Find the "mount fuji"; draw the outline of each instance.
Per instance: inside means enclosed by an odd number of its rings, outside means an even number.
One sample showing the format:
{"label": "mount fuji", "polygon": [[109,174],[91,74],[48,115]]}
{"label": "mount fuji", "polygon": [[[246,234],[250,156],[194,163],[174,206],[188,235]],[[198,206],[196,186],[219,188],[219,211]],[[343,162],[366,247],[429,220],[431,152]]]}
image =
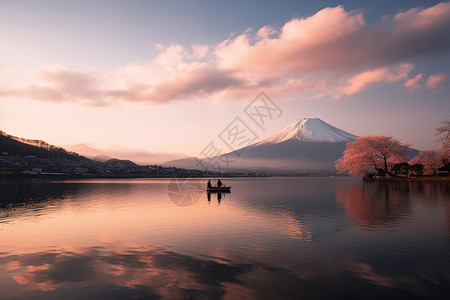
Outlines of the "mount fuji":
{"label": "mount fuji", "polygon": [[325,122],[318,118],[304,118],[296,121],[278,133],[256,144],[252,145],[252,147],[265,144],[278,144],[286,141],[293,140],[305,142],[326,143],[333,143],[354,141],[357,137],[357,136],[335,127]]}
{"label": "mount fuji", "polygon": [[[334,163],[342,154],[347,143],[355,140],[357,136],[333,126],[325,122],[318,118],[305,118],[297,120],[284,129],[272,136],[261,141],[240,149],[215,157],[218,159],[229,162],[228,170],[271,169],[294,170],[335,170]],[[199,169],[199,164],[197,159],[193,158],[186,158],[167,162],[164,166],[174,166],[178,167]]]}

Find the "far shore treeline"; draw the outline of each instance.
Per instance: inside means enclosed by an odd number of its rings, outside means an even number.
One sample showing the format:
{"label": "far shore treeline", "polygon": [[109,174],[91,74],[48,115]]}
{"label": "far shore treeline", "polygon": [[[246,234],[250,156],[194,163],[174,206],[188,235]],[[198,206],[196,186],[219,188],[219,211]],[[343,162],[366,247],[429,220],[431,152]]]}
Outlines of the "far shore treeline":
{"label": "far shore treeline", "polygon": [[418,152],[410,147],[391,136],[377,135],[369,135],[361,136],[348,143],[341,157],[335,162],[336,170],[323,170],[293,171],[264,169],[258,170],[237,170],[225,172],[165,167],[154,165],[138,165],[128,160],[111,159],[106,161],[93,160],[51,145],[41,140],[28,140],[9,135],[0,130],[0,177],[72,177],[93,178],[97,177],[108,178],[202,177],[271,176],[362,176],[375,179],[428,178],[444,177],[449,178],[450,164],[450,120],[445,120],[436,130],[436,134],[439,150],[425,150]]}

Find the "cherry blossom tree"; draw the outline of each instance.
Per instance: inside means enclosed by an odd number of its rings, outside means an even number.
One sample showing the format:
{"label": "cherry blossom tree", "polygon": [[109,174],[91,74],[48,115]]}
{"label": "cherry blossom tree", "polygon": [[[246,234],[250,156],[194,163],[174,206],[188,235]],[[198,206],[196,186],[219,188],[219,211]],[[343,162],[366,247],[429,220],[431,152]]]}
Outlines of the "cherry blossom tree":
{"label": "cherry blossom tree", "polygon": [[420,152],[417,156],[410,160],[410,165],[418,164],[423,165],[423,173],[427,175],[433,175],[437,174],[438,170],[438,168],[442,166],[443,165],[442,160],[442,156],[440,152],[433,150],[425,150]]}
{"label": "cherry blossom tree", "polygon": [[389,169],[393,164],[407,161],[406,160],[406,154],[408,151],[408,145],[403,144],[391,136],[375,135],[367,135],[356,138],[356,141],[348,143],[342,157],[337,160],[335,164],[338,171],[342,173],[347,172],[351,175],[357,176],[367,174],[370,168],[375,168],[381,175],[390,174]]}
{"label": "cherry blossom tree", "polygon": [[450,120],[446,120],[444,121],[443,121],[441,126],[436,128],[436,134],[439,138],[440,142],[444,143],[445,142],[450,140]]}
{"label": "cherry blossom tree", "polygon": [[445,120],[447,121],[443,121],[441,126],[436,128],[436,134],[438,137],[441,144],[441,157],[444,164],[448,164],[450,161],[450,120]]}

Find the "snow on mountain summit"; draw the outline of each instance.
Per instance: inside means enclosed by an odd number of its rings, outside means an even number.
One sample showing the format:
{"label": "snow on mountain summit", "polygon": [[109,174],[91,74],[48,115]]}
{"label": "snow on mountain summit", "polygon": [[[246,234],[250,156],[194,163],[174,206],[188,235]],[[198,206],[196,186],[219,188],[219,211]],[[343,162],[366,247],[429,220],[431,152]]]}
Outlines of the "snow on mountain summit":
{"label": "snow on mountain summit", "polygon": [[[232,157],[229,167],[236,170],[275,169],[290,170],[335,170],[335,162],[342,154],[345,149],[347,143],[355,140],[357,136],[337,128],[317,118],[304,118],[294,122],[287,127],[276,134],[264,140],[229,153],[222,154],[219,158],[227,160]],[[189,158],[179,160],[170,162],[164,166],[170,166],[195,169],[199,168],[198,159]]]}
{"label": "snow on mountain summit", "polygon": [[283,142],[289,140],[296,140],[308,142],[328,142],[330,143],[354,141],[357,137],[357,136],[343,130],[337,128],[325,122],[318,118],[304,118],[296,121],[278,133],[262,141],[257,144],[274,144]]}

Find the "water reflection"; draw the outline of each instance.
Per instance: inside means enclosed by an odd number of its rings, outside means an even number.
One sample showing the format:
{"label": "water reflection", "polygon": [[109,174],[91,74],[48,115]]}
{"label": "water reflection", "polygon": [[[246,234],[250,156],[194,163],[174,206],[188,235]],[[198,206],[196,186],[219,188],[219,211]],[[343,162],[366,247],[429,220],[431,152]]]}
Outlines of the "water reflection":
{"label": "water reflection", "polygon": [[449,184],[403,183],[365,183],[352,179],[275,179],[229,179],[234,189],[232,194],[213,195],[204,193],[196,204],[185,208],[174,205],[167,195],[167,180],[138,180],[53,182],[0,182],[0,286],[2,297],[24,299],[67,299],[71,297],[125,299],[134,298],[295,299],[303,298],[322,299],[347,298],[351,299],[410,298],[443,298],[450,282],[450,242],[443,237],[449,234]]}
{"label": "water reflection", "polygon": [[336,195],[339,202],[343,204],[350,219],[365,229],[370,230],[374,230],[378,228],[386,228],[391,227],[397,224],[410,214],[409,200],[408,196],[409,192],[409,185],[402,182],[370,182],[362,184],[355,184],[345,187],[339,187]]}
{"label": "water reflection", "polygon": [[23,180],[7,180],[0,182],[0,207],[6,207],[10,205],[20,205],[21,203],[25,203],[45,201],[68,198],[75,194],[79,194],[81,186],[78,184],[71,184],[63,182],[56,184],[50,181],[45,181],[37,179],[25,179]]}
{"label": "water reflection", "polygon": [[216,197],[218,205],[219,203],[219,206],[222,200],[222,195],[225,199],[226,194],[230,194],[230,192],[216,192],[210,193],[212,192],[206,192],[207,200],[210,204],[212,195],[214,195]]}
{"label": "water reflection", "polygon": [[412,214],[412,201],[422,201],[436,205],[442,205],[447,212],[446,217],[446,232],[448,236],[449,230],[448,212],[450,189],[448,183],[418,182],[365,182],[363,183],[357,183],[347,186],[339,186],[336,192],[336,197],[339,203],[343,205],[350,220],[357,224],[366,230],[389,229],[400,224]]}
{"label": "water reflection", "polygon": [[73,249],[62,249],[52,252],[41,252],[19,255],[4,256],[0,258],[0,263],[7,263],[7,272],[13,275],[14,280],[21,285],[27,285],[31,290],[52,291],[60,288],[66,284],[83,282],[89,285],[97,285],[106,291],[114,287],[120,287],[127,290],[132,289],[135,296],[146,297],[152,297],[161,296],[172,299],[183,298],[187,296],[218,298],[226,293],[221,283],[241,283],[239,276],[251,270],[253,266],[246,264],[235,264],[228,262],[224,262],[214,258],[206,258],[200,259],[195,257],[150,247],[141,247],[117,251],[110,251],[99,248]]}
{"label": "water reflection", "polygon": [[8,180],[0,184],[0,223],[5,222],[10,222],[16,218],[28,215],[34,217],[53,211],[58,210],[62,202],[72,198],[75,194],[80,194],[81,190],[79,185],[62,183],[57,185],[50,182],[33,179],[27,180]]}
{"label": "water reflection", "polygon": [[[101,248],[61,249],[45,252],[40,252],[17,255],[1,255],[0,262],[4,269],[1,276],[10,275],[16,283],[33,291],[57,291],[61,295],[81,286],[90,286],[95,288],[95,295],[108,296],[112,299],[137,298],[157,298],[161,297],[170,299],[191,298],[234,298],[267,299],[332,298],[368,299],[378,299],[384,296],[388,287],[390,297],[395,298],[401,296],[428,296],[439,295],[445,291],[445,284],[450,281],[449,263],[431,265],[424,262],[412,265],[407,262],[388,264],[377,266],[350,258],[342,260],[331,258],[324,264],[299,260],[288,266],[280,265],[276,258],[263,262],[255,260],[249,260],[244,263],[227,259],[210,256],[197,257],[150,246],[142,246],[114,251]],[[431,295],[427,294],[430,289],[434,291]],[[40,294],[45,299],[49,294]]]}

